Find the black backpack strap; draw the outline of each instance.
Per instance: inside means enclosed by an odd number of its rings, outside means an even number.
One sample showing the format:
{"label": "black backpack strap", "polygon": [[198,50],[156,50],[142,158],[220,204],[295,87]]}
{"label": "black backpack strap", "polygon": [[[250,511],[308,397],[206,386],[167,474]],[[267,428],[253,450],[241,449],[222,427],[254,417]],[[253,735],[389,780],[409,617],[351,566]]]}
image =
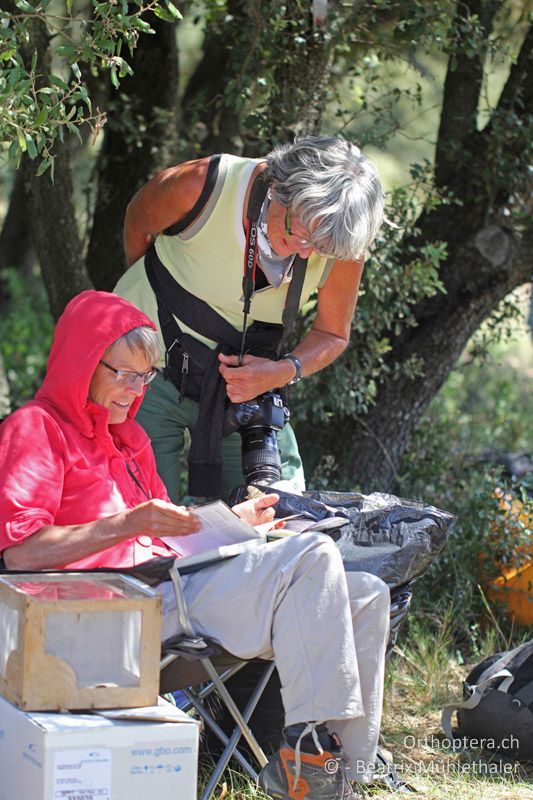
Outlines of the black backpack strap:
{"label": "black backpack strap", "polygon": [[240,344],[240,333],[207,303],[194,295],[179,284],[159,259],[153,245],[145,254],[145,268],[148,279],[159,303],[165,305],[169,312],[178,317],[182,322],[193,330],[219,343],[227,344],[237,352]]}
{"label": "black backpack strap", "polygon": [[211,157],[209,163],[203,188],[201,194],[191,210],[183,217],[175,223],[164,230],[163,234],[169,236],[178,234],[184,231],[197,218],[209,199],[215,187],[218,176],[221,154],[216,154]]}
{"label": "black backpack strap", "polygon": [[[153,245],[145,254],[145,268],[148,279],[156,297],[160,308],[164,307],[164,322],[160,314],[160,321],[167,350],[173,342],[173,331],[181,332],[173,317],[177,316],[183,324],[221,345],[231,348],[232,352],[237,352],[240,344],[240,332],[236,329],[207,303],[189,292],[179,284],[159,259]],[[281,326],[274,324],[256,322],[249,328],[253,354],[274,357],[281,333]],[[170,328],[170,320],[174,320],[175,327]],[[169,334],[165,335],[168,323]]]}

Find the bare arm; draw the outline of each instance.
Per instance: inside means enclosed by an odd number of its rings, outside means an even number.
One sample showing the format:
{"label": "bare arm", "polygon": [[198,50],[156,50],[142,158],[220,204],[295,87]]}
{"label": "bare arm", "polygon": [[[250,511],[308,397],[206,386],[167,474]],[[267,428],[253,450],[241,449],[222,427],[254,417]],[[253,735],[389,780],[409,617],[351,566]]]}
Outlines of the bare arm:
{"label": "bare arm", "polygon": [[[333,362],[343,351],[349,342],[351,323],[354,314],[363,267],[363,260],[355,261],[336,261],[325,284],[318,292],[317,312],[310,330],[292,351],[301,360],[303,376],[313,374]],[[295,366],[288,360],[273,361],[249,355],[243,356],[243,366],[237,367],[238,357],[219,354],[220,371],[226,382],[228,396],[232,402],[243,402],[272,389],[286,384],[295,376]]]}
{"label": "bare arm", "polygon": [[205,181],[209,158],[204,158],[166,169],[159,173],[137,192],[127,207],[124,225],[124,247],[128,266],[130,266],[146,252],[159,233],[185,216],[193,207],[200,195]]}
{"label": "bare arm", "polygon": [[[150,500],[135,507],[102,519],[79,525],[65,526],[51,525],[45,526],[18,545],[6,548],[2,554],[7,568],[14,570],[30,570],[51,569],[65,565],[102,551],[122,541],[142,534],[160,538],[166,536],[184,536],[200,529],[200,520],[192,511],[162,500]],[[275,513],[273,507],[279,499],[278,495],[270,494],[235,505],[233,509],[237,515],[253,526],[273,521]]]}
{"label": "bare arm", "polygon": [[27,538],[20,544],[6,548],[3,552],[4,561],[8,569],[34,570],[55,568],[77,561],[113,546],[120,542],[139,535],[147,535],[155,537],[187,535],[199,529],[199,520],[193,512],[162,500],[150,500],[135,507],[102,519],[82,524],[69,526],[47,525]]}

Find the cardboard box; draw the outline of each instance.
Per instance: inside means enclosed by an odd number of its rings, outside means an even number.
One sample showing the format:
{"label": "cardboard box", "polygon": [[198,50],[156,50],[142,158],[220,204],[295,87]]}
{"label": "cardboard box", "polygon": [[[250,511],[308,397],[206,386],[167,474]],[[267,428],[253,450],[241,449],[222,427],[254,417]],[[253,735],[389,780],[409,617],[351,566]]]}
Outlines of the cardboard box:
{"label": "cardboard box", "polygon": [[[0,800],[161,800],[196,800],[199,723],[164,701],[157,708],[124,710],[125,719],[109,719],[100,714],[44,713],[24,712],[0,697]],[[139,714],[150,717],[153,721],[141,721]]]}
{"label": "cardboard box", "polygon": [[109,573],[78,574],[58,573],[31,574],[0,575],[0,693],[19,707],[29,710],[57,710],[147,706],[156,704],[159,691],[160,639],[161,631],[161,597],[142,582],[128,576]]}

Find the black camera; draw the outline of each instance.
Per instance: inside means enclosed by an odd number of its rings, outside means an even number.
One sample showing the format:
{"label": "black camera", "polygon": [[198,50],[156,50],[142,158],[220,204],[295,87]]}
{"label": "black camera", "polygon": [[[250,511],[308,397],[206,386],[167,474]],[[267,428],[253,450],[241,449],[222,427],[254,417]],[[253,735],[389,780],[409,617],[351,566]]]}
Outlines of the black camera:
{"label": "black camera", "polygon": [[249,401],[236,404],[232,403],[227,406],[224,424],[224,437],[238,430],[242,438],[242,467],[246,483],[256,483],[271,484],[281,479],[281,461],[276,432],[281,431],[290,418],[290,411],[284,404],[282,397],[277,392],[267,392]]}

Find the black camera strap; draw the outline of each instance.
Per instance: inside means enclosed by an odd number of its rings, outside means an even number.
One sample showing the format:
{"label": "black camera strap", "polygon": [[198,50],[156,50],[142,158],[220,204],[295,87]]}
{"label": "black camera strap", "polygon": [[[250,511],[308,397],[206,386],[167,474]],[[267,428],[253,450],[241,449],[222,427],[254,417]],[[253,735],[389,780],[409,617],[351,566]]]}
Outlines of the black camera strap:
{"label": "black camera strap", "polygon": [[[158,312],[160,327],[165,343],[168,362],[164,372],[165,377],[170,379],[182,396],[190,397],[199,403],[198,421],[191,433],[191,445],[188,456],[189,468],[189,493],[194,496],[219,496],[222,490],[222,437],[226,395],[225,384],[218,370],[218,352],[237,353],[240,345],[240,333],[209,306],[179,285],[160,261],[153,245],[147,252],[144,259],[146,273],[158,301]],[[248,341],[254,355],[274,359],[282,333],[282,326],[255,322],[249,329]],[[181,330],[176,319],[178,315],[185,324],[219,343],[212,349]]]}
{"label": "black camera strap", "polygon": [[[243,309],[244,319],[239,358],[239,365],[245,352],[248,315],[250,311],[251,302],[255,289],[257,265],[257,251],[258,247],[257,230],[262,206],[269,187],[264,170],[259,173],[255,179],[250,192],[246,217],[246,242],[244,254],[243,301]],[[279,358],[286,340],[293,330],[299,313],[300,300],[308,261],[295,254],[292,270],[292,279],[289,285],[285,305],[282,314],[283,337],[279,342],[276,354]]]}

